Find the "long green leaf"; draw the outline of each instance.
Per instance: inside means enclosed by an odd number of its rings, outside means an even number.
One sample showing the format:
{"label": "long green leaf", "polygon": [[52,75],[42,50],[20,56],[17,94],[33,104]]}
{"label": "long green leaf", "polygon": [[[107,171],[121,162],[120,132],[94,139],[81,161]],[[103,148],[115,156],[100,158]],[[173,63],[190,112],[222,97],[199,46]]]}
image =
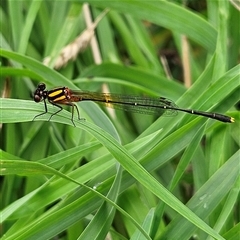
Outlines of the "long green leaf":
{"label": "long green leaf", "polygon": [[[140,165],[135,159],[108,134],[98,127],[87,122],[77,122],[76,126],[81,128],[86,131],[90,133],[102,143],[110,152],[121,164],[128,172],[163,201],[189,220],[200,228],[218,239],[223,239],[217,234],[207,225],[187,208],[180,202],[161,185]],[[28,114],[25,113],[22,119],[27,120],[31,115],[31,111],[27,111]],[[4,113],[9,119],[10,115],[10,109],[7,106]],[[64,118],[62,122],[69,124],[68,119]],[[0,106],[4,106],[7,101],[1,101]],[[59,116],[53,121],[59,121]],[[23,112],[26,111],[26,104],[24,108]],[[16,122],[16,118],[11,120]],[[17,107],[19,112],[20,107]]]}

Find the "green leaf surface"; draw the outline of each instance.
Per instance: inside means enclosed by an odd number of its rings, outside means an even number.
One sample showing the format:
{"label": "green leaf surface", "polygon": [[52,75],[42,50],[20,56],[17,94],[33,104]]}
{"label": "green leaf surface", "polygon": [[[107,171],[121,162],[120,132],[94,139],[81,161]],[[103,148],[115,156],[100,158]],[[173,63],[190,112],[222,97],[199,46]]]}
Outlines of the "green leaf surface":
{"label": "green leaf surface", "polygon": [[[109,237],[114,240],[123,239],[237,239],[239,231],[238,217],[240,122],[238,103],[240,99],[239,30],[239,12],[230,1],[187,1],[183,4],[176,0],[170,1],[114,0],[110,1],[90,0],[87,5],[84,1],[17,1],[7,0],[0,3],[0,56],[1,60],[0,75],[0,115],[1,207],[1,239],[102,239]],[[132,95],[162,97],[169,99],[181,108],[220,113],[235,118],[235,123],[225,123],[181,112],[174,117],[152,116],[106,108],[89,101],[82,101],[76,104],[84,121],[74,118],[75,128],[71,121],[70,108],[66,107],[48,121],[52,113],[56,112],[56,107],[47,102],[48,113],[33,120],[36,115],[44,112],[44,103],[34,103],[32,96],[39,82],[45,82],[48,90],[64,85],[71,89]],[[95,39],[91,42],[79,42],[75,40],[107,7],[109,11],[95,28]],[[78,55],[64,64],[63,68],[53,69],[56,58],[67,59],[69,53]],[[50,61],[46,67],[42,62],[47,56]],[[86,49],[77,54],[77,45]],[[69,52],[61,52],[67,44]]]}
{"label": "green leaf surface", "polygon": [[[108,133],[97,127],[93,125],[88,122],[77,122],[76,126],[81,128],[90,133],[102,143],[108,150],[121,164],[126,170],[142,184],[151,191],[163,201],[177,211],[186,218],[193,223],[198,225],[198,227],[209,233],[211,235],[221,240],[221,237],[217,234],[210,228],[201,220],[187,208],[165,189],[137,162],[131,154],[130,154],[113,139]],[[11,109],[7,108],[9,109],[3,114],[8,116],[7,112]],[[24,117],[29,119],[29,116],[24,115]],[[2,100],[1,106],[4,105]],[[63,120],[66,122],[66,119]],[[26,109],[26,105],[24,108]]]}
{"label": "green leaf surface", "polygon": [[[125,14],[128,13],[140,19],[147,20],[171,30],[179,32],[186,35],[191,39],[197,42],[212,52],[214,51],[217,34],[216,30],[205,20],[196,14],[194,14],[190,11],[182,7],[177,4],[165,1],[147,1],[147,2],[139,0],[122,1],[122,0],[105,1],[97,0],[92,1],[90,0],[89,3],[102,8],[110,8]],[[188,20],[191,19],[191,21]]]}

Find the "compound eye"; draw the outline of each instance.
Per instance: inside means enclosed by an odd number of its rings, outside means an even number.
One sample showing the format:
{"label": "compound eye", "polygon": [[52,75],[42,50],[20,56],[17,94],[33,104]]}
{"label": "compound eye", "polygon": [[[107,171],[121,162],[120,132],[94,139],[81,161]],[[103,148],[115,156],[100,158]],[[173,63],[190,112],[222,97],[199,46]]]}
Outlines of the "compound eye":
{"label": "compound eye", "polygon": [[34,101],[36,102],[40,102],[41,101],[41,97],[38,95],[34,95]]}
{"label": "compound eye", "polygon": [[43,83],[39,83],[38,88],[39,89],[42,91],[46,88],[46,85]]}

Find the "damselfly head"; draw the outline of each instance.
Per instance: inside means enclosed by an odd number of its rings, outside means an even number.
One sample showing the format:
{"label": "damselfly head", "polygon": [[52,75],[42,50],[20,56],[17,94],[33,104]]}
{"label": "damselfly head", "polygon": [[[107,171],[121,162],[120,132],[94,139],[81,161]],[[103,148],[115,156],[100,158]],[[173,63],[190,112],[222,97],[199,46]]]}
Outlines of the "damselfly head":
{"label": "damselfly head", "polygon": [[34,93],[34,100],[35,102],[39,102],[43,99],[41,98],[44,98],[44,94],[46,86],[44,83],[39,83],[37,88],[35,92]]}
{"label": "damselfly head", "polygon": [[45,90],[46,86],[44,83],[39,83],[37,89],[41,90],[41,91]]}

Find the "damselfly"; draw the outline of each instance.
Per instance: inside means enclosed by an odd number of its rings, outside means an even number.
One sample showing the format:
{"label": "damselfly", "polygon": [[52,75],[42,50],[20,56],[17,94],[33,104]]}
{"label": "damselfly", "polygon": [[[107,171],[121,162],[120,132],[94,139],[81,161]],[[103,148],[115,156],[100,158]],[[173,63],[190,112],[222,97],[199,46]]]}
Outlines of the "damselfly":
{"label": "damselfly", "polygon": [[104,104],[108,107],[120,109],[127,111],[145,114],[155,114],[167,116],[173,116],[177,114],[177,111],[179,111],[201,116],[214,119],[223,122],[230,123],[234,122],[234,118],[224,115],[218,113],[206,112],[180,108],[175,105],[173,101],[163,97],[153,98],[155,97],[147,97],[131,95],[126,95],[107,93],[102,93],[72,90],[67,87],[61,87],[55,88],[51,90],[46,90],[46,86],[44,83],[40,83],[37,88],[34,94],[34,101],[39,102],[43,100],[45,108],[45,112],[42,113],[35,116],[33,120],[38,117],[48,112],[46,100],[53,105],[59,108],[57,111],[50,116],[49,120],[63,109],[59,104],[68,105],[72,107],[72,115],[71,120],[74,126],[75,126],[73,119],[74,115],[74,107],[76,108],[79,120],[80,118],[80,114],[78,109],[74,102],[85,101],[91,101]]}

